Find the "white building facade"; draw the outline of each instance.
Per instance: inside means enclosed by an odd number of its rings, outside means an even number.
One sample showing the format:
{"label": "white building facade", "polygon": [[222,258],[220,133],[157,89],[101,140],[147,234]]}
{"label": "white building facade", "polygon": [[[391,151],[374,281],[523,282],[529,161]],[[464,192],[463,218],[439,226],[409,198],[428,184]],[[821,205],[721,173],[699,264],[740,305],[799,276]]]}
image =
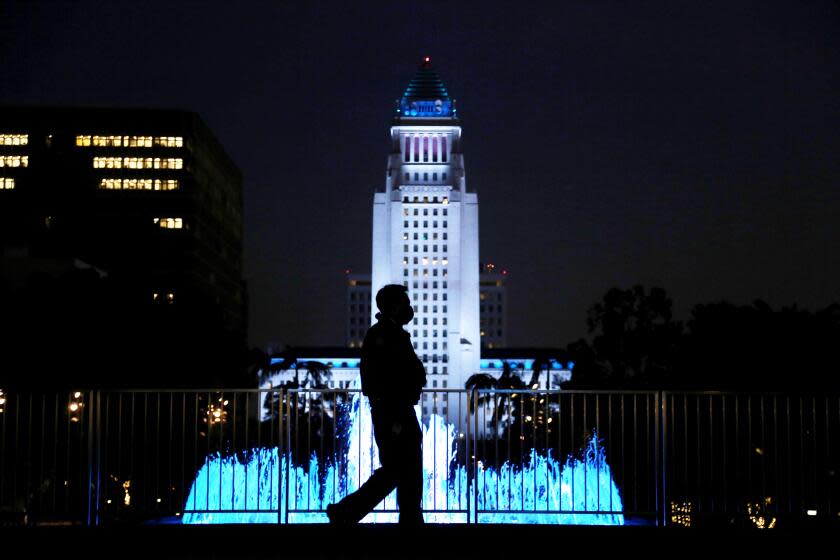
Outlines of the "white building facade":
{"label": "white building facade", "polygon": [[[480,370],[478,202],[476,193],[467,191],[463,154],[461,148],[462,131],[454,104],[427,57],[403,95],[390,130],[391,152],[388,157],[384,190],[374,193],[372,271],[371,289],[373,294],[386,284],[401,284],[406,286],[415,311],[415,319],[405,328],[411,335],[416,352],[426,367],[429,388],[463,388],[466,379]],[[424,402],[424,416],[428,415],[429,405]]]}

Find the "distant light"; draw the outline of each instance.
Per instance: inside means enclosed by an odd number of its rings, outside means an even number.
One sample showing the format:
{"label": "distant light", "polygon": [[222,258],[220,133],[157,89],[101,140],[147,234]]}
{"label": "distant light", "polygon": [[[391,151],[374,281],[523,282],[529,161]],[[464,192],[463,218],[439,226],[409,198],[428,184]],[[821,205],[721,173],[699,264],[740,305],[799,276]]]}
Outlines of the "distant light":
{"label": "distant light", "polygon": [[810,509],[806,512],[808,516],[817,516],[817,510],[810,510]]}
{"label": "distant light", "polygon": [[502,272],[503,275],[506,275],[507,274],[507,270],[503,269]]}
{"label": "distant light", "polygon": [[424,59],[424,63],[430,63],[430,58],[429,56],[425,56]]}
{"label": "distant light", "polygon": [[74,398],[79,398],[81,396],[81,392],[75,392],[74,394]]}

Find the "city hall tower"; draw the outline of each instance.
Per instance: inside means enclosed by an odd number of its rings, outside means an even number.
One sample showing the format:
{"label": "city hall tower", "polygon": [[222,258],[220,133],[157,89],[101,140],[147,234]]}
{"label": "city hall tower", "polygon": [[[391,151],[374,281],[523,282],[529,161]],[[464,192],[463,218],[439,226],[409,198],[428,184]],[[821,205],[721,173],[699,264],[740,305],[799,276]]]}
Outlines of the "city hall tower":
{"label": "city hall tower", "polygon": [[[388,158],[384,189],[374,193],[371,291],[373,295],[385,284],[401,284],[407,287],[415,312],[413,322],[406,326],[417,354],[424,363],[428,376],[427,389],[462,388],[469,377],[480,370],[479,270],[478,237],[478,203],[476,193],[467,191],[461,140],[462,130],[454,101],[433,68],[429,57],[425,57],[397,104],[390,131],[391,147]],[[452,420],[467,413],[457,409],[455,400],[426,394],[422,403],[424,419],[435,410]]]}

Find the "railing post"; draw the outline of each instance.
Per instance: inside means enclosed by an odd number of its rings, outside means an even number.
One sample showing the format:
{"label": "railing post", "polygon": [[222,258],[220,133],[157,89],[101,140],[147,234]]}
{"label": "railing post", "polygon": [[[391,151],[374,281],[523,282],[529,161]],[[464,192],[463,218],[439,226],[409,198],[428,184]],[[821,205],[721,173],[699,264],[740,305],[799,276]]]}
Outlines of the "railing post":
{"label": "railing post", "polygon": [[87,398],[88,407],[87,420],[87,462],[88,472],[86,494],[87,498],[86,519],[86,523],[89,527],[93,524],[95,515],[93,510],[95,506],[93,493],[94,483],[94,427],[94,414],[98,412],[98,407],[94,403],[94,391],[88,391]]}
{"label": "railing post", "polygon": [[[101,390],[95,391],[96,397],[96,435],[95,458],[96,465],[95,482],[95,512],[94,523],[97,527],[100,521],[99,508],[101,494],[102,449],[102,417]],[[105,422],[108,422],[106,417]]]}
{"label": "railing post", "polygon": [[[473,457],[477,450],[478,418],[478,408],[477,404],[478,396],[477,388],[473,388],[470,396],[471,404],[468,404],[468,419],[470,408],[472,409],[475,423],[474,429],[470,431],[470,421],[467,422],[468,431],[467,436],[468,440],[472,439],[469,451],[468,458],[471,462],[472,477],[467,482],[472,485],[472,494],[471,507],[468,503],[468,509],[472,509],[473,522],[478,525],[478,509],[477,458]],[[468,484],[468,491],[470,487]]]}
{"label": "railing post", "polygon": [[[292,468],[291,461],[291,405],[290,401],[291,397],[291,393],[284,388],[281,401],[281,408],[284,402],[285,404],[286,413],[281,415],[281,430],[283,421],[286,425],[285,436],[286,449],[284,449],[285,467],[285,514],[283,523],[288,525],[289,519],[290,490],[290,480]],[[297,392],[294,397],[297,398]]]}
{"label": "railing post", "polygon": [[656,448],[657,458],[658,478],[657,491],[658,497],[657,502],[657,506],[659,510],[658,524],[663,527],[667,526],[668,516],[667,481],[667,417],[668,412],[667,405],[667,392],[663,391],[659,391],[656,398],[660,401],[657,410],[657,429],[658,435]]}
{"label": "railing post", "polygon": [[[465,394],[466,408],[464,422],[466,431],[465,438],[465,468],[467,480],[466,504],[467,514],[467,524],[472,524],[472,519],[473,509],[471,505],[472,499],[471,483],[472,479],[471,452],[470,408],[471,406],[472,392]],[[464,403],[464,400],[459,401]]]}

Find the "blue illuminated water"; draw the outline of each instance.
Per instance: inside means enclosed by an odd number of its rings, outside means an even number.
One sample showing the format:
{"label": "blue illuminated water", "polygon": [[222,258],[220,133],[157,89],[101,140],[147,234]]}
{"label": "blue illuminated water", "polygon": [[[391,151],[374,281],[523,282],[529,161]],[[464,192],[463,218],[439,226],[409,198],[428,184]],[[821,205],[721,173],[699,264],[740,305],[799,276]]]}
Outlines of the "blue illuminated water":
{"label": "blue illuminated water", "polygon": [[[563,463],[532,450],[523,464],[504,463],[498,469],[478,463],[475,483],[468,483],[466,466],[455,464],[456,429],[439,415],[432,415],[428,425],[423,425],[423,453],[425,481],[424,508],[426,521],[433,523],[466,523],[467,511],[478,512],[478,522],[512,523],[623,525],[622,501],[596,433],[592,436],[578,457],[568,457]],[[208,457],[194,480],[184,508],[183,524],[238,523],[322,523],[327,521],[323,512],[327,505],[359,487],[379,464],[377,450],[371,432],[370,410],[366,400],[356,393],[350,405],[347,454],[342,464],[319,464],[314,455],[308,465],[286,465],[289,456],[280,456],[276,448],[254,449],[242,460],[236,456],[225,457],[215,454]],[[395,491],[362,522],[397,522]]]}

